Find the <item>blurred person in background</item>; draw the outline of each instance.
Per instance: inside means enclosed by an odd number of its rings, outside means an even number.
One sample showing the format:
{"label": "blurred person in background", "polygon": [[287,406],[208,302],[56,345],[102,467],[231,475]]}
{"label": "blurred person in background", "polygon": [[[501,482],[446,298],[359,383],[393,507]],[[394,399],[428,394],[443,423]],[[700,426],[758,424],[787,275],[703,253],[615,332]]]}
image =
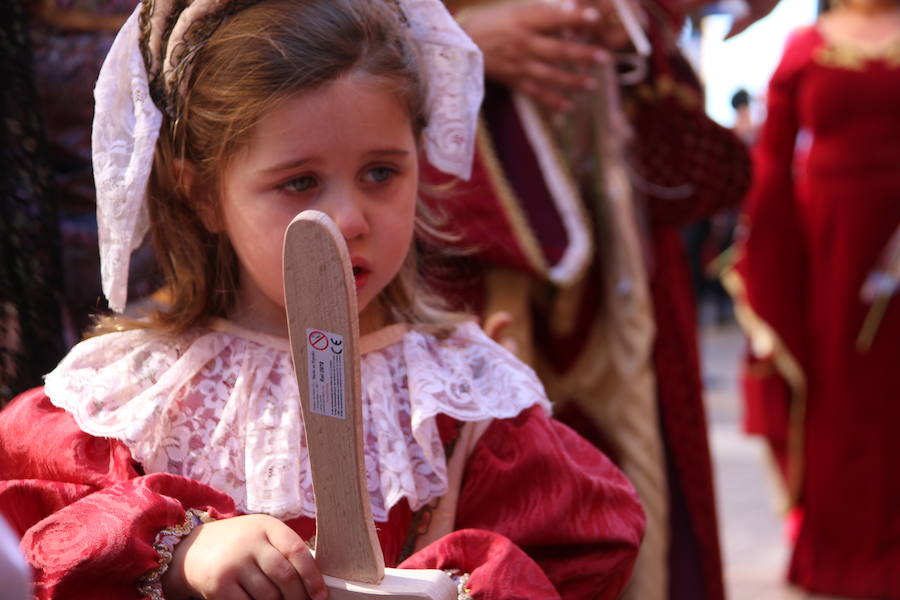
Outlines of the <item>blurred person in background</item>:
{"label": "blurred person in background", "polygon": [[[843,0],[811,26],[798,29],[789,40],[768,90],[768,113],[754,151],[755,180],[745,203],[736,267],[726,275],[726,282],[739,305],[738,315],[750,338],[752,352],[744,376],[747,431],[765,436],[783,478],[789,531],[795,542],[787,579],[810,592],[857,598],[900,598],[900,479],[893,475],[900,447],[897,425],[900,420],[900,381],[895,374],[900,350],[900,308],[895,297],[900,270],[900,4],[896,0]],[[798,134],[805,131],[810,142],[802,161],[796,161]]]}
{"label": "blurred person in background", "polygon": [[752,146],[756,139],[758,132],[758,128],[753,118],[750,93],[745,89],[741,88],[732,95],[731,104],[735,112],[735,120],[732,129],[739,138],[748,146]]}
{"label": "blurred person in background", "polygon": [[487,319],[501,310],[513,318],[504,332],[521,357],[536,369],[555,404],[556,415],[615,459],[637,488],[648,517],[647,531],[626,598],[712,600],[723,597],[715,504],[696,343],[695,307],[679,233],[680,226],[739,200],[749,181],[749,159],[740,140],[705,116],[701,84],[674,44],[682,6],[629,2],[647,47],[630,35],[614,2],[563,2],[447,0],[462,26],[484,52],[487,85],[472,180],[454,185],[446,197],[435,200],[460,230],[460,246],[471,251],[444,291]]}

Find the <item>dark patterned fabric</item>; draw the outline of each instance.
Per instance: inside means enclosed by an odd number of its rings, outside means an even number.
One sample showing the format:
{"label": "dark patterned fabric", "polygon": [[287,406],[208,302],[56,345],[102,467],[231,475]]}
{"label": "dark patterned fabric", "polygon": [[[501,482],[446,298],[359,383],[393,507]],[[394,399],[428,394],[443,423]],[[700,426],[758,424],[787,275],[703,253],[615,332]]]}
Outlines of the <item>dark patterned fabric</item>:
{"label": "dark patterned fabric", "polygon": [[[34,73],[40,111],[46,126],[49,164],[59,190],[59,223],[63,272],[63,299],[69,319],[65,333],[66,348],[72,346],[90,326],[94,315],[107,308],[100,287],[100,272],[90,140],[94,106],[93,89],[101,65],[115,36],[115,20],[87,19],[98,29],[94,31],[50,25],[49,21],[65,23],[76,20],[66,16],[68,11],[87,16],[121,17],[122,21],[136,7],[136,0],[57,0],[54,6],[56,16],[35,17],[28,27],[34,54]],[[134,255],[129,282],[129,299],[137,299],[150,293],[155,283],[152,257],[148,247]]]}
{"label": "dark patterned fabric", "polygon": [[0,4],[0,92],[2,108],[0,156],[3,173],[0,177],[0,312],[0,407],[16,394],[41,382],[41,375],[50,370],[63,355],[60,297],[61,280],[56,198],[52,187],[42,123],[37,106],[32,67],[32,56],[27,37],[25,8],[21,0],[10,0]]}
{"label": "dark patterned fabric", "polygon": [[[93,116],[93,86],[103,59],[114,37],[112,33],[68,32],[36,21],[31,23],[30,34],[33,46],[38,105],[46,125],[50,166],[59,190],[59,222],[63,271],[63,297],[72,322],[66,334],[66,347],[73,345],[90,323],[91,314],[103,306],[101,298],[93,181],[90,148],[91,123]],[[100,2],[57,2],[56,9],[110,12]]]}

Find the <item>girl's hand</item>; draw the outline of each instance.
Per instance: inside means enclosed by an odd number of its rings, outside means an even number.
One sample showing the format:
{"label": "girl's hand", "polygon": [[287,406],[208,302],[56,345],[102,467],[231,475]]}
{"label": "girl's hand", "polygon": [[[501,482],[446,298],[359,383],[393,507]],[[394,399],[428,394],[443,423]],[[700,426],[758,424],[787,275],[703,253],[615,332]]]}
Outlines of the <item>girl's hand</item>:
{"label": "girl's hand", "polygon": [[177,545],[169,568],[162,579],[165,596],[171,600],[193,597],[198,597],[210,600],[307,600],[325,600],[328,596],[323,579],[306,544],[293,530],[276,518],[267,515],[257,514],[231,518],[204,524],[197,527]]}
{"label": "girl's hand", "polygon": [[563,39],[570,31],[588,32],[597,27],[600,16],[597,8],[580,6],[573,2],[559,4],[542,1],[526,2],[500,2],[471,10],[461,15],[461,26],[483,52],[486,77],[532,97],[550,108],[565,109],[571,107],[571,101],[566,97],[568,92],[596,89],[597,83],[593,78],[573,71],[569,66],[589,65],[606,60],[607,54],[601,46]]}

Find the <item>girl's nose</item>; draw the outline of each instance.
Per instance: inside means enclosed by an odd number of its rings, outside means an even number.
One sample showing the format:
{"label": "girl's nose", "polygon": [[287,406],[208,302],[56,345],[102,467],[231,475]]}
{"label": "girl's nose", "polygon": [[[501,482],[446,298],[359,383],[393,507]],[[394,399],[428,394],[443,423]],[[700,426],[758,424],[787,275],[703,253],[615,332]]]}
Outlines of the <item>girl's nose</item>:
{"label": "girl's nose", "polygon": [[355,198],[352,194],[342,193],[331,199],[324,208],[324,212],[329,215],[336,224],[345,239],[350,240],[366,234],[369,230],[361,199]]}

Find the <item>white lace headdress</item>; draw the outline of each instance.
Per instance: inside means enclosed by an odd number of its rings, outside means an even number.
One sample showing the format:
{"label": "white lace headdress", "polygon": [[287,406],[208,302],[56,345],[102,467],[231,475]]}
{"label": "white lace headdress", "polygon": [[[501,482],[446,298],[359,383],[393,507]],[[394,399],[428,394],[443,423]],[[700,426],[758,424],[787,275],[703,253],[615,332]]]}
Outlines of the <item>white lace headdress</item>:
{"label": "white lace headdress", "polygon": [[[128,271],[131,253],[141,244],[149,228],[145,193],[163,116],[151,96],[150,78],[161,77],[167,96],[178,95],[177,82],[188,80],[179,70],[189,68],[190,60],[172,60],[192,22],[222,9],[233,3],[247,4],[246,0],[194,0],[180,13],[163,51],[164,23],[176,0],[154,0],[151,11],[143,10],[145,0],[135,10],[119,32],[102,66],[96,86],[92,146],[103,291],[112,309],[121,313],[126,304]],[[483,63],[480,51],[456,23],[439,0],[387,0],[397,6],[405,18],[411,37],[417,45],[428,82],[428,124],[423,134],[427,160],[438,169],[465,179],[469,178],[474,150],[477,116],[483,95]],[[140,44],[142,28],[150,31],[146,67]]]}

